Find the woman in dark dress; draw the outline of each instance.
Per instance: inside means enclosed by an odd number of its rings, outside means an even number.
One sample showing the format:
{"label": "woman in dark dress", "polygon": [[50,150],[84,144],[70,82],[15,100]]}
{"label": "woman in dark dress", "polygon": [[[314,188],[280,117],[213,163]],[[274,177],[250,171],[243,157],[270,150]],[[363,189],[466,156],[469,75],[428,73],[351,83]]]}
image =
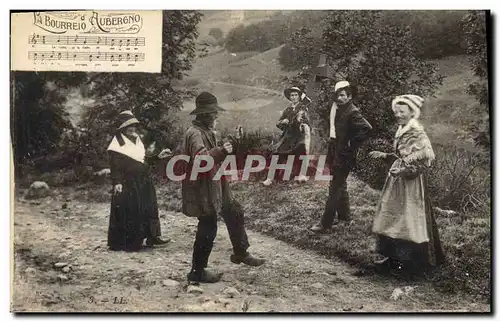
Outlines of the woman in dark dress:
{"label": "woman in dark dress", "polygon": [[[302,161],[298,157],[309,154],[310,143],[311,139],[311,130],[308,109],[308,105],[311,101],[299,87],[292,87],[285,89],[284,94],[291,104],[284,110],[276,126],[283,131],[279,140],[271,149],[272,154],[279,155],[278,164],[285,164],[289,155],[294,155],[295,157],[292,169],[291,178],[296,177],[299,182],[304,182],[308,180],[304,175],[300,173]],[[274,179],[278,181],[283,180],[284,170],[278,170]],[[266,186],[273,184],[273,178],[268,178],[262,183]]]}
{"label": "woman in dark dress", "polygon": [[[146,246],[152,247],[153,245],[164,244],[169,241],[160,239],[161,232],[155,188],[150,175],[147,161],[152,161],[151,158],[146,158],[146,151],[135,127],[139,122],[129,110],[119,114],[117,132],[108,148],[113,189],[108,234],[108,247],[112,250],[139,251],[142,247],[143,242],[146,238]],[[161,158],[168,157],[170,152],[167,148],[156,157]]]}

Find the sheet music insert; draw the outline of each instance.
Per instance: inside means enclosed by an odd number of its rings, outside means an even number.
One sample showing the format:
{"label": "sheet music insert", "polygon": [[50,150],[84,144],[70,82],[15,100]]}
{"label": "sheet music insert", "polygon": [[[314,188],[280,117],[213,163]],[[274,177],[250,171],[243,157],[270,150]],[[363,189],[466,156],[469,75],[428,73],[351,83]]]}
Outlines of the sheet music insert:
{"label": "sheet music insert", "polygon": [[157,73],[161,72],[162,18],[162,11],[125,11],[71,11],[11,13],[11,69],[22,71],[74,71],[97,72],[146,72]]}

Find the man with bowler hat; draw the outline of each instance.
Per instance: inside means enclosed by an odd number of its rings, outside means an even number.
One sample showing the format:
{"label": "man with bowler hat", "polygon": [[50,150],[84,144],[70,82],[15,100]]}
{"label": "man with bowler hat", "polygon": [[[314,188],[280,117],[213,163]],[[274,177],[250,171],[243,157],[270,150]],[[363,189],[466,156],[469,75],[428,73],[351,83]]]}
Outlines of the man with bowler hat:
{"label": "man with bowler hat", "polygon": [[[232,153],[233,148],[230,143],[224,143],[222,147],[218,147],[214,131],[215,122],[219,111],[225,111],[218,105],[217,98],[209,92],[203,92],[196,97],[196,108],[190,114],[195,116],[191,126],[185,133],[184,142],[184,152],[190,159],[187,166],[186,177],[182,182],[182,195],[183,205],[182,210],[185,215],[198,218],[198,225],[194,245],[192,261],[192,268],[187,277],[189,281],[209,283],[216,283],[222,278],[222,273],[210,271],[206,269],[217,232],[217,219],[218,213],[222,216],[226,224],[234,252],[230,257],[231,262],[238,264],[242,263],[252,266],[261,266],[266,261],[254,257],[247,251],[249,244],[244,225],[244,220],[242,208],[232,197],[228,182],[222,176],[221,180],[213,180],[221,163],[228,154]],[[213,157],[215,167],[208,172],[199,174],[196,180],[190,180],[194,159],[198,154]]]}

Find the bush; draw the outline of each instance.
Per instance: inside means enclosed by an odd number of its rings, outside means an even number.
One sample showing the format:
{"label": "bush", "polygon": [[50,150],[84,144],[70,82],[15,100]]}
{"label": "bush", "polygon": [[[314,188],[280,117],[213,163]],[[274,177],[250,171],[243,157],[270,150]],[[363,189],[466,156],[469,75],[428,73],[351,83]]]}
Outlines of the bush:
{"label": "bush", "polygon": [[453,209],[464,214],[476,212],[481,213],[489,213],[491,200],[490,190],[491,176],[489,172],[489,154],[481,152],[472,152],[462,148],[438,144],[434,144],[433,147],[436,155],[436,159],[429,172],[429,188],[434,204],[444,208]]}
{"label": "bush", "polygon": [[372,151],[380,151],[390,153],[393,151],[393,145],[389,140],[379,139],[368,139],[362,146],[357,157],[357,163],[353,170],[353,174],[359,179],[374,189],[379,190],[383,188],[390,166],[388,161],[380,159],[374,159],[368,156],[368,153]]}
{"label": "bush", "polygon": [[233,29],[229,32],[227,36],[225,45],[227,50],[231,52],[256,51],[262,52],[272,48],[269,41],[266,31],[260,27],[252,24],[246,27],[241,25]]}
{"label": "bush", "polygon": [[223,38],[223,31],[219,28],[211,28],[208,34],[208,35],[213,37],[217,41]]}

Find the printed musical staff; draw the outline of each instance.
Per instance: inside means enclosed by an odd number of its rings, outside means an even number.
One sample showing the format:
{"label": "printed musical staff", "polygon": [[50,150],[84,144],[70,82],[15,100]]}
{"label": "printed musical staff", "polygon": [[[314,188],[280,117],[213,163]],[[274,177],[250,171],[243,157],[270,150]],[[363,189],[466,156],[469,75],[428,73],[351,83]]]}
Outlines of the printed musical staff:
{"label": "printed musical staff", "polygon": [[100,52],[67,52],[45,51],[28,51],[28,59],[35,61],[85,61],[90,62],[99,61],[122,62],[143,62],[145,59],[145,53],[134,53]]}
{"label": "printed musical staff", "polygon": [[108,46],[120,46],[118,47],[127,46],[127,47],[134,46],[145,46],[145,37],[111,37],[89,36],[69,36],[45,35],[33,34],[29,36],[28,43],[34,45],[38,44],[49,45],[72,45],[95,46],[99,45]]}

